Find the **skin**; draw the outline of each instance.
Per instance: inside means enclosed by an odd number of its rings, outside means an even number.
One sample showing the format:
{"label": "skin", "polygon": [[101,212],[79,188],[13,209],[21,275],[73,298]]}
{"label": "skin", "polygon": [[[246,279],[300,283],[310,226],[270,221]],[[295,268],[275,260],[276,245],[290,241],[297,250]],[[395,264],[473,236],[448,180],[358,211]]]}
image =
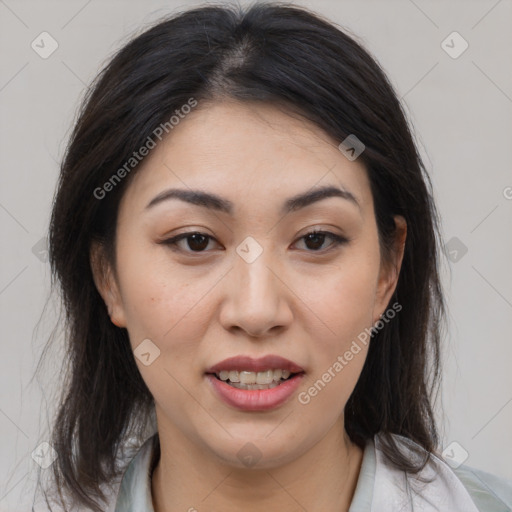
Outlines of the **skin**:
{"label": "skin", "polygon": [[[92,256],[96,284],[105,301],[113,324],[127,328],[133,349],[148,338],[160,349],[160,356],[147,367],[136,358],[139,370],[155,400],[162,455],[151,480],[155,512],[198,510],[230,511],[348,511],[356,485],[363,452],[349,440],[344,428],[343,409],[359,378],[367,353],[367,345],[305,406],[296,398],[326,372],[365,328],[370,328],[385,311],[396,285],[407,231],[403,217],[395,217],[397,232],[392,260],[385,262],[380,251],[372,197],[366,170],[360,160],[350,161],[337,149],[338,143],[314,125],[273,106],[224,101],[200,104],[146,158],[124,194],[119,210],[115,268],[109,267],[98,246],[93,247]],[[300,364],[307,374],[298,391],[282,406],[266,412],[243,412],[217,399],[203,373],[211,365],[239,354],[257,357],[274,353]],[[145,208],[153,198],[168,188],[199,189],[216,194],[234,202],[234,216],[173,199]],[[327,184],[352,192],[360,206],[338,197],[327,198],[285,215],[279,211],[287,198]],[[181,240],[175,249],[158,242],[188,231],[199,231],[212,237],[201,253],[190,239]],[[255,239],[264,251],[253,263],[247,263],[235,250],[248,235]],[[255,445],[261,457],[257,465],[247,468],[236,455],[247,442]],[[338,246],[328,237],[316,244],[302,237],[316,229],[344,236],[350,241]]]}

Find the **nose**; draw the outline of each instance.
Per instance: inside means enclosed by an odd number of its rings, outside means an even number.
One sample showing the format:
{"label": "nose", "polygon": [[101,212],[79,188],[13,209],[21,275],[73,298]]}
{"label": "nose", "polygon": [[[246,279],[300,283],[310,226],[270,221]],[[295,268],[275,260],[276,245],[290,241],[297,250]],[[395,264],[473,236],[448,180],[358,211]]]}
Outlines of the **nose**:
{"label": "nose", "polygon": [[248,262],[236,253],[233,263],[234,267],[229,273],[225,282],[225,295],[220,314],[220,320],[225,329],[233,332],[241,330],[251,337],[263,337],[282,330],[291,324],[293,314],[290,306],[293,294],[287,285],[282,267],[271,253],[271,249],[265,248],[261,254],[252,262]]}

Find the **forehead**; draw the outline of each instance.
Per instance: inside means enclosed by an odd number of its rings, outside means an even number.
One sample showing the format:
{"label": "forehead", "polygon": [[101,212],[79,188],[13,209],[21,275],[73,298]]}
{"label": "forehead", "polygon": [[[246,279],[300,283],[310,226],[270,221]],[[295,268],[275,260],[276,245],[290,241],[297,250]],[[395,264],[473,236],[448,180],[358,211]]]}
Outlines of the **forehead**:
{"label": "forehead", "polygon": [[266,204],[273,201],[281,201],[281,195],[291,196],[316,187],[335,186],[353,193],[362,208],[372,200],[366,169],[360,161],[349,161],[338,149],[339,143],[314,124],[273,105],[225,101],[214,103],[203,103],[181,120],[144,160],[125,193],[123,200],[140,211],[157,194],[170,187],[177,187],[209,191],[231,199],[236,210],[240,201],[264,200]]}

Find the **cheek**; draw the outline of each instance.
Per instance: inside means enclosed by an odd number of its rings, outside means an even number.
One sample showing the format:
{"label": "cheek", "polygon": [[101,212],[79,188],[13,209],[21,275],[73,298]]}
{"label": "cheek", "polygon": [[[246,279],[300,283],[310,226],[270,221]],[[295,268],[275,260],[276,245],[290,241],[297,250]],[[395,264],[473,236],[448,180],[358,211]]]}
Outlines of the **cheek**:
{"label": "cheek", "polygon": [[311,422],[312,428],[320,428],[326,432],[341,416],[360,376],[367,354],[367,346],[361,344],[356,355],[349,351],[352,355],[349,362],[343,352],[338,358],[332,360],[328,366],[323,367],[309,377],[305,383],[304,387],[298,395],[299,410],[303,413],[300,417]]}
{"label": "cheek", "polygon": [[324,420],[324,427],[334,424],[342,412],[358,380],[366,359],[369,344],[375,288],[373,281],[364,273],[342,272],[324,283],[322,289],[317,291],[321,295],[312,308],[315,312],[318,319],[306,322],[308,330],[313,323],[317,326],[316,332],[312,330],[308,334],[311,341],[311,370],[307,376],[302,393],[298,396],[299,402],[312,417],[322,416]]}
{"label": "cheek", "polygon": [[137,356],[137,347],[148,338],[156,347],[157,358],[147,367],[136,356],[136,362],[142,377],[156,402],[165,410],[171,403],[173,410],[166,411],[178,424],[181,420],[173,416],[177,412],[191,409],[190,396],[184,390],[183,385],[188,389],[200,384],[204,369],[201,365],[203,360],[198,356],[201,352],[201,341],[205,339],[212,319],[211,298],[216,284],[224,273],[224,269],[211,270],[206,267],[177,265],[160,247],[158,251],[149,248],[144,251],[134,244],[124,262],[120,262],[119,270],[127,328],[131,345]]}
{"label": "cheek", "polygon": [[[177,337],[175,333],[183,329],[185,325],[193,330],[201,328],[196,319],[203,317],[196,312],[201,309],[201,299],[208,289],[209,278],[193,275],[193,271],[177,266],[161,247],[150,245],[135,244],[124,247],[124,257],[118,263],[120,280],[122,284],[122,299],[128,330],[133,345],[137,345],[141,339],[150,338],[157,344],[167,339],[173,339]],[[192,323],[186,315],[194,311],[194,322]]]}
{"label": "cheek", "polygon": [[378,257],[370,250],[361,250],[348,255],[337,264],[325,269],[325,274],[313,276],[301,280],[300,292],[311,312],[310,320],[304,322],[304,327],[310,332],[308,337],[311,341],[312,371],[308,376],[301,404],[318,412],[314,414],[328,415],[333,423],[339,416],[355,386],[362,370],[367,354],[370,337],[378,271]]}
{"label": "cheek", "polygon": [[322,326],[322,331],[325,335],[319,336],[310,331],[310,338],[318,343],[323,348],[320,352],[329,353],[331,357],[333,351],[339,351],[362,331],[372,325],[373,308],[377,290],[378,262],[374,254],[370,251],[355,251],[344,258],[340,258],[339,263],[327,266],[315,275],[309,275],[298,280],[297,294],[302,298],[317,319],[308,325]]}
{"label": "cheek", "polygon": [[179,383],[187,383],[198,374],[195,367],[198,363],[197,354],[200,342],[208,325],[208,314],[205,307],[207,303],[205,295],[214,284],[212,276],[194,276],[188,271],[178,268],[162,255],[150,250],[145,252],[133,246],[133,252],[119,266],[119,277],[123,285],[122,289],[123,303],[130,342],[134,351],[143,340],[149,339],[159,349],[159,354],[150,365],[146,366],[136,357],[136,362],[142,377],[158,404],[171,404],[178,410],[185,409],[190,398],[183,390]]}

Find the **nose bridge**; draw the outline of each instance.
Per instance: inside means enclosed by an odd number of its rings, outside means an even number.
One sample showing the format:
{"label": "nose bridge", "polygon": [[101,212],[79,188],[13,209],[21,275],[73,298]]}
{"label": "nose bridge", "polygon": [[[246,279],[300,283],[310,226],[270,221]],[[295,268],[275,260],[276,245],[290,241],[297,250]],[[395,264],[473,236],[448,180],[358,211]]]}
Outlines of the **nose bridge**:
{"label": "nose bridge", "polygon": [[229,306],[224,313],[224,319],[227,323],[226,327],[237,326],[252,334],[265,332],[276,325],[281,325],[289,320],[290,316],[284,313],[288,309],[284,306],[283,287],[275,274],[279,272],[277,263],[277,256],[272,253],[271,243],[259,241],[252,237],[247,237],[236,249],[232,286],[229,291]]}
{"label": "nose bridge", "polygon": [[251,302],[255,302],[255,306],[261,307],[263,304],[259,302],[263,300],[273,302],[275,295],[275,277],[273,273],[270,269],[275,266],[276,258],[272,253],[272,249],[269,242],[261,239],[259,241],[249,235],[236,249],[237,256],[235,259],[236,273],[241,294],[248,302],[247,306],[253,306]]}

